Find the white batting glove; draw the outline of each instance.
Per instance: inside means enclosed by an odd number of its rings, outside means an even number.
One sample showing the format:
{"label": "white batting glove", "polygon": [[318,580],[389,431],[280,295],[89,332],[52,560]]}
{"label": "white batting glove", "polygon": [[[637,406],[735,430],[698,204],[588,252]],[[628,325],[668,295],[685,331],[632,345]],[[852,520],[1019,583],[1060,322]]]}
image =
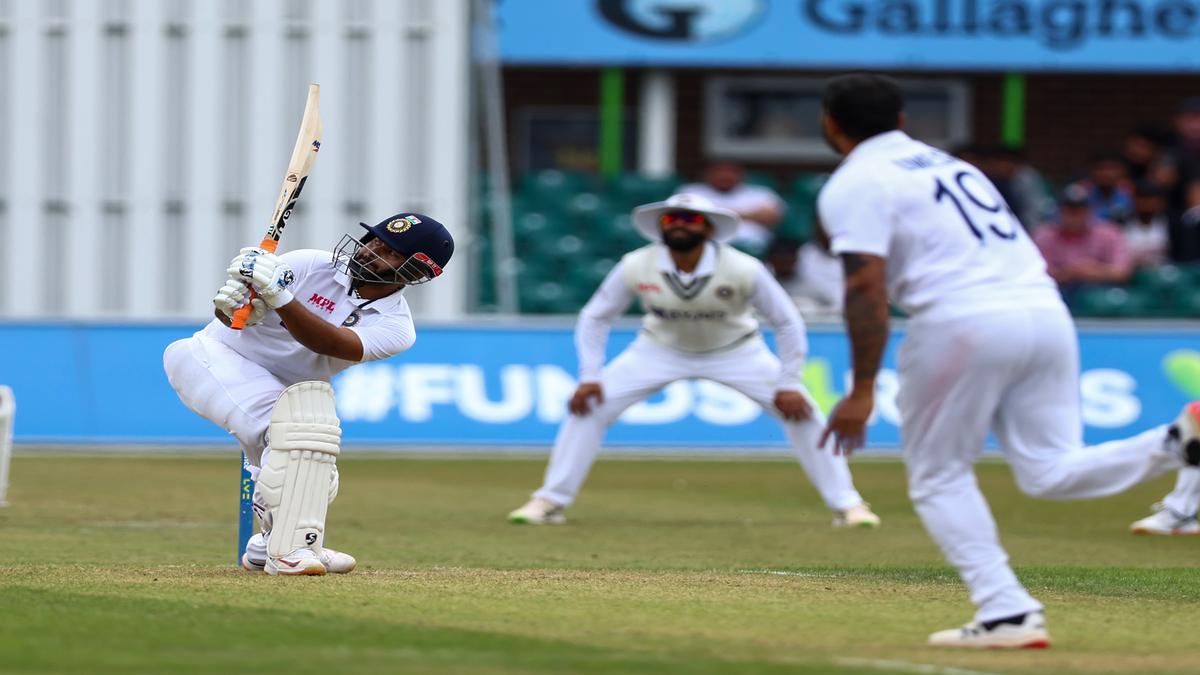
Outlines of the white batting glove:
{"label": "white batting glove", "polygon": [[276,255],[254,247],[244,249],[231,263],[229,270],[230,276],[250,283],[269,308],[275,309],[287,304],[295,298],[289,289],[295,276],[289,266]]}
{"label": "white batting glove", "polygon": [[[245,247],[239,250],[239,254],[232,259],[227,270],[230,279],[244,281],[249,288],[251,282],[252,271],[253,264],[257,257],[268,253],[265,249],[258,247]],[[251,271],[248,275],[242,269]]]}
{"label": "white batting glove", "polygon": [[[229,279],[219,290],[213,299],[213,303],[217,310],[231,319],[236,311],[246,304],[246,300],[249,295],[249,285],[240,279]],[[266,303],[257,297],[250,301],[251,311],[245,323],[247,327],[261,323],[267,310]]]}

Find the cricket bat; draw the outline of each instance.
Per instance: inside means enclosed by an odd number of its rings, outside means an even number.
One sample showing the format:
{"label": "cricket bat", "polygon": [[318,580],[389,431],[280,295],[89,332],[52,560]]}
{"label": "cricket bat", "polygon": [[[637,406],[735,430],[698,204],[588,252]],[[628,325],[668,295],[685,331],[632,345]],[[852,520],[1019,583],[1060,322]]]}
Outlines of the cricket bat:
{"label": "cricket bat", "polygon": [[[284,227],[312,169],[321,144],[322,128],[319,107],[320,89],[318,84],[309,84],[306,103],[298,135],[287,169],[280,193],[266,233],[259,246],[270,252],[275,252]],[[248,303],[235,311],[231,324],[232,329],[241,331],[252,309]],[[251,288],[251,299],[255,295]]]}

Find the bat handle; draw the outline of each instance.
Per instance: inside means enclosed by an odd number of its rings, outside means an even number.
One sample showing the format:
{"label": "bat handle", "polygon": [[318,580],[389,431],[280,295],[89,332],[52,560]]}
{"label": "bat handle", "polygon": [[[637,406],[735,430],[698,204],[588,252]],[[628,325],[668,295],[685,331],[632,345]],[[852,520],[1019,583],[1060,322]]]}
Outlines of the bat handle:
{"label": "bat handle", "polygon": [[[245,305],[235,310],[230,326],[234,330],[243,330],[251,312],[251,306],[250,301],[258,296],[252,286],[250,289],[250,295]],[[276,239],[268,237],[263,239],[260,243],[260,248],[272,253],[277,250],[278,242]]]}

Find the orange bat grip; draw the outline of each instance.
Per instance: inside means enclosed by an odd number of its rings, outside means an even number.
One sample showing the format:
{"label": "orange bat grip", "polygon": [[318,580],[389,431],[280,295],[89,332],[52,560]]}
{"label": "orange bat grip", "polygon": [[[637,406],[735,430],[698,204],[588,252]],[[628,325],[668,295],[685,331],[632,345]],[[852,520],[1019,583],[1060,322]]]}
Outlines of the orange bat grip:
{"label": "orange bat grip", "polygon": [[[230,326],[234,330],[243,330],[251,312],[250,300],[253,300],[257,295],[252,286],[250,289],[250,296],[246,304],[235,311]],[[262,240],[259,247],[269,252],[273,253],[277,250],[278,244],[278,240],[269,237]]]}

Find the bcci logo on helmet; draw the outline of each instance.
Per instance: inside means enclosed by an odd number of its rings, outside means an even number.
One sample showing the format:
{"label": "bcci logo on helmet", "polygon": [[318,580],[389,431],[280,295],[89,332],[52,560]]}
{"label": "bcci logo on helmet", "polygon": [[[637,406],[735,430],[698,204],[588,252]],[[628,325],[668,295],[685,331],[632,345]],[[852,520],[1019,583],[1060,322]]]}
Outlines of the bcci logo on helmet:
{"label": "bcci logo on helmet", "polygon": [[407,215],[388,222],[386,226],[387,231],[396,234],[402,233],[408,230],[414,225],[420,224],[421,220],[417,217],[412,215]]}

